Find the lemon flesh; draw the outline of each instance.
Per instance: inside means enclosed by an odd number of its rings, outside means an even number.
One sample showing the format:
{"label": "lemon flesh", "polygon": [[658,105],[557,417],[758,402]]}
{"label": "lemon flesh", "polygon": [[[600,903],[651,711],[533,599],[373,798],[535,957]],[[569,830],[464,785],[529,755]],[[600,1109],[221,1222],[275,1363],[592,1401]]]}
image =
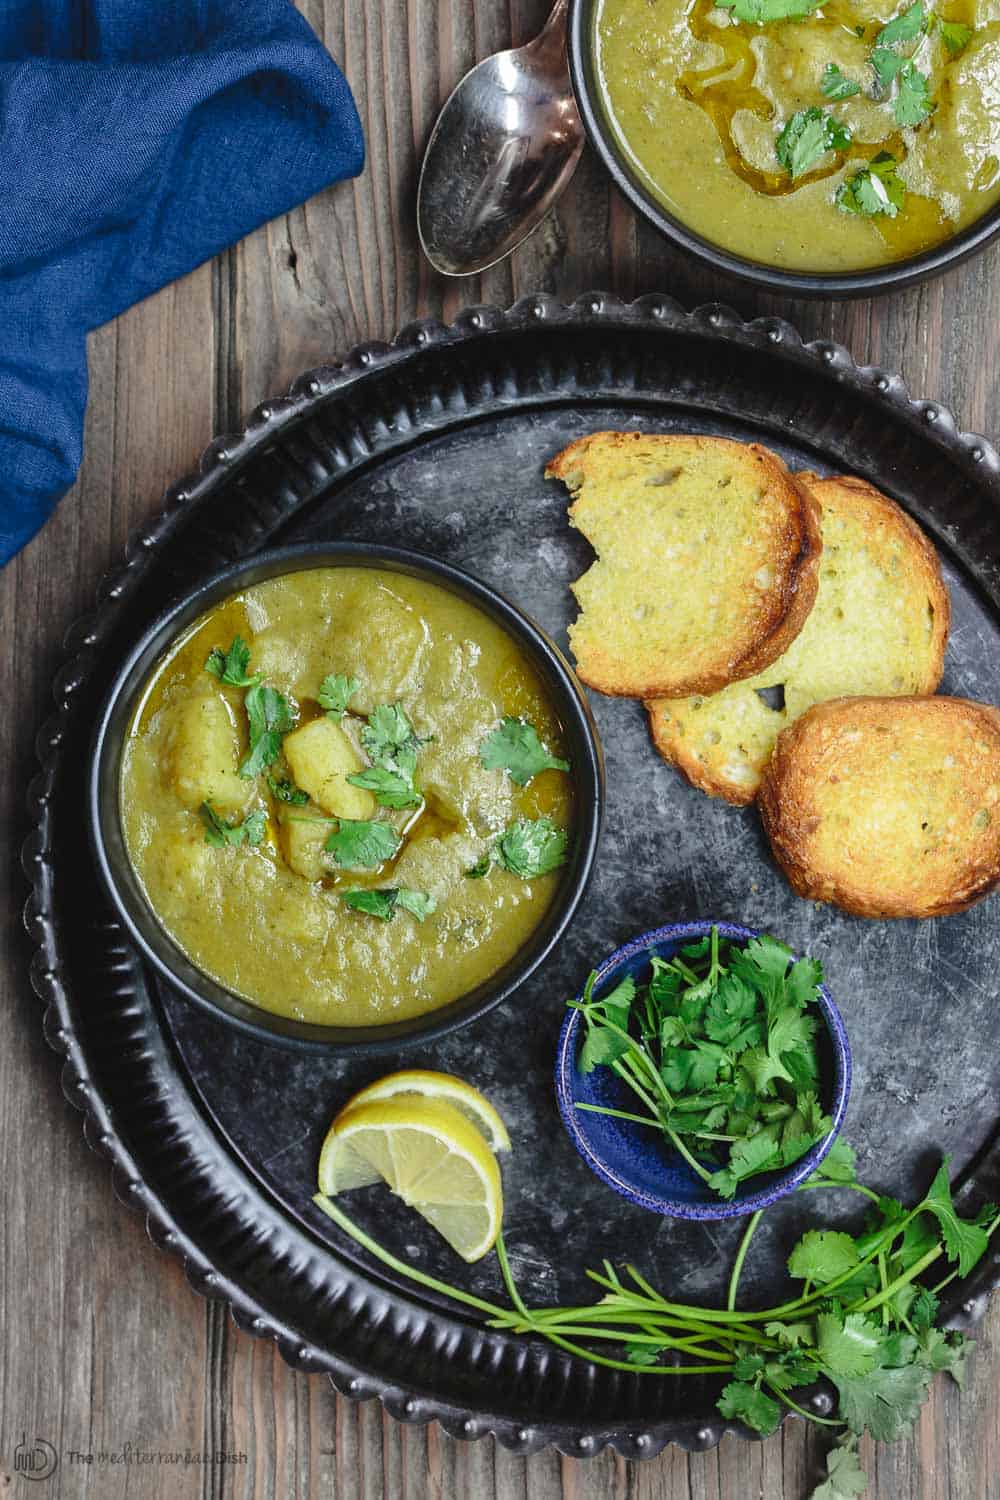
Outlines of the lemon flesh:
{"label": "lemon flesh", "polygon": [[[492,1248],[501,1228],[503,1205],[500,1174],[494,1156],[482,1135],[454,1105],[444,1100],[407,1093],[400,1097],[353,1103],[338,1116],[330,1133],[336,1142],[327,1155],[328,1178],[336,1181],[358,1176],[362,1169],[354,1164],[357,1157],[409,1206],[422,1215],[467,1262],[478,1260]],[[323,1186],[323,1162],[321,1157],[320,1187],[330,1196],[330,1189]]]}
{"label": "lemon flesh", "polygon": [[331,1198],[343,1192],[377,1183],[381,1180],[378,1171],[346,1141],[342,1141],[337,1137],[335,1128],[331,1127],[324,1141],[320,1156],[318,1171],[318,1186],[321,1193]]}
{"label": "lemon flesh", "polygon": [[441,1100],[450,1103],[480,1132],[493,1152],[510,1151],[511,1143],[505,1124],[494,1106],[473,1086],[454,1076],[429,1070],[402,1070],[378,1080],[359,1091],[345,1105],[338,1119],[362,1103],[392,1098],[415,1096]]}

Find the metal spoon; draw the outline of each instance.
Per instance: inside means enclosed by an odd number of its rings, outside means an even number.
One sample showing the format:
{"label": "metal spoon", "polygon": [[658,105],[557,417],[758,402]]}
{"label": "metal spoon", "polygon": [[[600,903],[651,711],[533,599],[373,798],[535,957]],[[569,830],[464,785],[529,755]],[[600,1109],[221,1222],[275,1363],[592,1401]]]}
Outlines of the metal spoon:
{"label": "metal spoon", "polygon": [[452,276],[475,274],[502,259],[534,231],[573,176],[585,139],[569,75],[566,53],[567,0],[557,0],[540,36],[527,45],[495,54],[478,64],[459,82],[442,109],[427,146],[418,189],[417,216],[420,241],[434,268]]}

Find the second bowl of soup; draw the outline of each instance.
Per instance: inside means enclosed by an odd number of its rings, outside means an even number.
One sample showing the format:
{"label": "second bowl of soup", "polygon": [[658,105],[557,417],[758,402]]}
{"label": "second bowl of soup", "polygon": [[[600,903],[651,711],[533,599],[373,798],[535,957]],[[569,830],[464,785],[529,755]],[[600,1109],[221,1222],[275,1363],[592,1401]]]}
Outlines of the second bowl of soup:
{"label": "second bowl of soup", "polygon": [[571,51],[573,78],[589,135],[621,189],[657,228],[711,264],[772,288],[825,294],[861,293],[918,280],[985,244],[1000,229],[1000,121],[995,98],[1000,36],[986,0],[950,0],[936,7],[919,0],[836,1],[790,0],[573,0]]}

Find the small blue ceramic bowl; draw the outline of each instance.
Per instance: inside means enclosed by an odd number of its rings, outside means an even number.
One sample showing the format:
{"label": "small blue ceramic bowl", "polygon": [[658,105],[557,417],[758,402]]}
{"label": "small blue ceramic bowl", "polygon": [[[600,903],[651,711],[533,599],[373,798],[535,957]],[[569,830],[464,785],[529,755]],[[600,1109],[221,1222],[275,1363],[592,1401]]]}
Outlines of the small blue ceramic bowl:
{"label": "small blue ceramic bowl", "polygon": [[[656,1131],[608,1116],[574,1108],[578,1102],[628,1110],[635,1107],[634,1098],[609,1067],[597,1067],[589,1074],[581,1073],[576,1062],[584,1023],[579,1011],[569,1009],[560,1034],[555,1075],[558,1106],[572,1142],[593,1173],[634,1204],[664,1215],[697,1220],[720,1219],[744,1215],[771,1205],[801,1184],[828,1153],[840,1128],[847,1106],[852,1075],[851,1053],[843,1021],[825,986],[820,989],[817,1002],[826,1026],[817,1036],[824,1109],[833,1121],[830,1133],[789,1169],[756,1175],[732,1201],[716,1196]],[[760,935],[759,931],[724,922],[705,921],[664,926],[635,938],[612,954],[598,969],[593,992],[600,995],[628,976],[646,979],[651,952],[666,959],[717,927],[721,936],[744,941]]]}

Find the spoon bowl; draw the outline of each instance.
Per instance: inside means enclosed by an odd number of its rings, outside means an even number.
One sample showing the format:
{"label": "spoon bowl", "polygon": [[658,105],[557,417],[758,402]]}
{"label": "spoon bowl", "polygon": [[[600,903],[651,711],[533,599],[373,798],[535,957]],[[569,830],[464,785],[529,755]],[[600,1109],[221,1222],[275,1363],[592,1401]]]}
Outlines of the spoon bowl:
{"label": "spoon bowl", "polygon": [[567,0],[557,0],[546,26],[536,39],[524,46],[495,54],[476,65],[458,84],[443,107],[428,142],[418,187],[417,222],[423,250],[436,270],[451,276],[476,274],[507,256],[538,226],[571,179],[583,147],[584,133],[569,75],[566,52]]}

